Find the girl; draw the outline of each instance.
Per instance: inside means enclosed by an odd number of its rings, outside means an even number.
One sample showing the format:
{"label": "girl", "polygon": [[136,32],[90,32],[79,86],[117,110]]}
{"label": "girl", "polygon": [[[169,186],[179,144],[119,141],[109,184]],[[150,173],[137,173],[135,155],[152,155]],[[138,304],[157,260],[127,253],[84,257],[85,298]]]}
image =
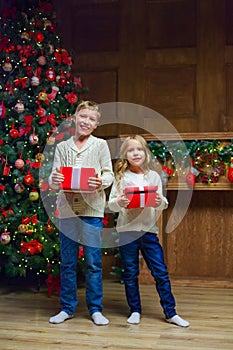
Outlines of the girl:
{"label": "girl", "polygon": [[[168,204],[167,200],[162,193],[162,184],[159,174],[153,168],[153,164],[151,154],[149,148],[145,139],[139,135],[127,137],[120,148],[120,157],[115,166],[115,180],[112,187],[108,204],[111,211],[119,212],[116,228],[119,234],[119,247],[123,264],[123,278],[127,301],[130,308],[130,316],[127,320],[128,323],[135,324],[140,324],[141,309],[141,305],[138,278],[139,272],[139,249],[156,283],[156,288],[160,298],[160,302],[167,322],[175,324],[182,327],[188,327],[190,323],[177,315],[175,308],[175,300],[171,290],[171,286],[166,266],[164,260],[163,251],[157,236],[158,230],[156,223],[159,212],[166,208]],[[153,207],[137,208],[126,209],[130,202],[124,193],[125,187],[140,186],[153,186],[158,186],[157,194],[155,198]]]}

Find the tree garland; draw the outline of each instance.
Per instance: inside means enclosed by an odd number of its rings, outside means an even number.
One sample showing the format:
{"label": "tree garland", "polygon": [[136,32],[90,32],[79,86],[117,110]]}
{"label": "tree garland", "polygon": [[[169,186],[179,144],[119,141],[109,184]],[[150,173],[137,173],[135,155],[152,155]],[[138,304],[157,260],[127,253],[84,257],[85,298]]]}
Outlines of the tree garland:
{"label": "tree garland", "polygon": [[[233,159],[233,140],[226,144],[219,140],[195,140],[191,141],[170,141],[158,142],[152,141],[148,143],[150,149],[154,158],[164,165],[170,160],[174,169],[179,162],[183,168],[188,168],[192,169],[194,174],[195,180],[204,183],[210,184],[218,182],[220,176],[224,175],[227,169],[232,167]],[[228,176],[230,182],[232,177]],[[192,180],[192,185],[194,185],[194,180]]]}

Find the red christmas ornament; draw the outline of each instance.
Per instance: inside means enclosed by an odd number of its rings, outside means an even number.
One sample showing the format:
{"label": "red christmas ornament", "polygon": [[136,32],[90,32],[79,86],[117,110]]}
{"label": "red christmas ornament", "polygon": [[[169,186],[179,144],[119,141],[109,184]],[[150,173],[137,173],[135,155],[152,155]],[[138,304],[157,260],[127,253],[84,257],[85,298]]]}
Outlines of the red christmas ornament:
{"label": "red christmas ornament", "polygon": [[15,167],[18,169],[22,169],[24,166],[24,161],[20,158],[16,160],[15,163]]}
{"label": "red christmas ornament", "polygon": [[38,135],[34,134],[31,134],[29,137],[29,143],[32,145],[36,145],[37,144],[39,140]]}
{"label": "red christmas ornament", "polygon": [[10,232],[7,232],[5,228],[5,232],[2,233],[0,237],[0,239],[1,243],[5,245],[9,243],[11,239],[10,234]]}
{"label": "red christmas ornament", "polygon": [[65,85],[66,87],[67,81],[66,79],[65,76],[61,76],[58,82],[60,86],[64,87]]}
{"label": "red christmas ornament", "polygon": [[37,43],[45,41],[44,40],[44,35],[41,33],[36,33],[35,35],[35,39]]}
{"label": "red christmas ornament", "polygon": [[29,172],[28,174],[24,176],[23,180],[26,185],[31,185],[34,181],[33,175]]}
{"label": "red christmas ornament", "polygon": [[22,193],[25,189],[24,185],[21,183],[16,183],[14,187],[15,192],[18,193]]}
{"label": "red christmas ornament", "polygon": [[46,112],[46,110],[44,108],[40,107],[39,107],[36,112],[39,117],[41,117],[45,116]]}
{"label": "red christmas ornament", "polygon": [[4,140],[0,139],[0,147],[4,144]]}
{"label": "red christmas ornament", "polygon": [[56,76],[55,72],[53,68],[49,68],[46,72],[46,76],[49,81],[54,81],[56,77]]}
{"label": "red christmas ornament", "polygon": [[3,100],[2,103],[0,105],[0,119],[3,119],[5,117],[6,113],[6,109],[4,105],[4,104]]}
{"label": "red christmas ornament", "polygon": [[19,131],[13,127],[15,126],[13,125],[12,124],[12,128],[9,132],[9,133],[12,138],[17,138],[19,135]]}

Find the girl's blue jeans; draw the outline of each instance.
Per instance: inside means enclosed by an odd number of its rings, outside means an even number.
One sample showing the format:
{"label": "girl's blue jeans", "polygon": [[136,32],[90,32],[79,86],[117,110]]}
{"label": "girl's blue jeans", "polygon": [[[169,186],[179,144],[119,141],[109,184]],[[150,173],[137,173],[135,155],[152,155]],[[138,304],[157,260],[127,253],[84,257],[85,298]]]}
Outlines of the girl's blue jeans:
{"label": "girl's blue jeans", "polygon": [[[164,260],[164,254],[157,235],[152,233],[132,232],[120,232],[120,245],[119,247],[123,264],[123,280],[125,285],[125,289],[127,301],[130,308],[130,312],[136,312],[141,313],[141,304],[139,286],[138,278],[139,274],[139,251],[140,251],[156,283],[156,288],[160,298],[160,302],[166,318],[171,318],[176,314],[175,307],[175,300],[171,290],[171,286],[166,266]],[[124,244],[124,240],[129,243],[129,237],[133,238],[130,243]]]}
{"label": "girl's blue jeans", "polygon": [[97,311],[101,312],[103,308],[102,303],[103,296],[102,287],[102,257],[101,240],[102,218],[88,217],[73,217],[71,218],[59,219],[60,241],[60,246],[61,264],[60,269],[61,281],[60,302],[63,310],[70,315],[74,313],[78,303],[77,286],[77,267],[79,246],[82,245],[84,250],[84,264],[86,288],[86,302],[90,315]]}

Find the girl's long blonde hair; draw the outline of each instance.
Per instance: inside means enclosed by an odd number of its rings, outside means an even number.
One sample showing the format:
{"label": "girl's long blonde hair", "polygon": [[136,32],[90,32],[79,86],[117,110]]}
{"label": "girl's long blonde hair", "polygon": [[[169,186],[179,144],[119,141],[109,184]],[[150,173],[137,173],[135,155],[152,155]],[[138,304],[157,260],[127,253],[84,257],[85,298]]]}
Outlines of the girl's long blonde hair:
{"label": "girl's long blonde hair", "polygon": [[147,173],[150,169],[154,169],[151,152],[148,145],[146,141],[142,136],[138,135],[133,135],[128,137],[123,141],[123,142],[120,148],[120,155],[118,160],[117,160],[114,168],[117,182],[119,183],[125,171],[129,169],[130,165],[126,157],[128,145],[130,140],[135,140],[139,142],[141,144],[146,156],[145,161],[143,165],[143,170]]}

